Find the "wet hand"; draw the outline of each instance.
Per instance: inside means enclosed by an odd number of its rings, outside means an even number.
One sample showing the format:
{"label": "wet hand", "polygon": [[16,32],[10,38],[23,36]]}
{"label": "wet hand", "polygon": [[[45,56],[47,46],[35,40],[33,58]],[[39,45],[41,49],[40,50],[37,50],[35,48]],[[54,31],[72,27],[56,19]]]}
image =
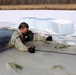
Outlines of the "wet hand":
{"label": "wet hand", "polygon": [[52,41],[52,36],[48,36],[46,39],[46,41]]}
{"label": "wet hand", "polygon": [[30,48],[29,46],[28,52],[33,53],[35,53],[35,46],[31,46]]}

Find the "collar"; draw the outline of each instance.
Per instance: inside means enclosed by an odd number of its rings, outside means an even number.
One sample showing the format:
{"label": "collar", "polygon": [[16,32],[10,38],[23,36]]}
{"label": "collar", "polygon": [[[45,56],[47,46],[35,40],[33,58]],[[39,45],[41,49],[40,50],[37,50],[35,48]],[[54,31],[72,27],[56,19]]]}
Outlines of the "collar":
{"label": "collar", "polygon": [[22,35],[21,31],[19,29],[17,30],[20,36],[21,35]]}

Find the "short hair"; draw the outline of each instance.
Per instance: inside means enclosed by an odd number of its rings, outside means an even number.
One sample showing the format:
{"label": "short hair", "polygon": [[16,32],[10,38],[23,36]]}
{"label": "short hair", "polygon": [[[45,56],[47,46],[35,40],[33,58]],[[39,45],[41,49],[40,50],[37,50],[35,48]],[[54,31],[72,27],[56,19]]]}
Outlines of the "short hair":
{"label": "short hair", "polygon": [[19,27],[19,29],[22,28],[29,28],[29,25],[27,23],[23,22],[19,25],[18,29]]}

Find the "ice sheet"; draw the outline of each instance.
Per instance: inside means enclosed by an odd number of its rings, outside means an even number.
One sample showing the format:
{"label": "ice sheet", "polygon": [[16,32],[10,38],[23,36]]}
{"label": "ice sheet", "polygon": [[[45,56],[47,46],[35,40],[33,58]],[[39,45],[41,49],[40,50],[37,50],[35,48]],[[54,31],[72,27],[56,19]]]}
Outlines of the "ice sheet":
{"label": "ice sheet", "polygon": [[[75,75],[76,73],[76,64],[75,66],[76,62],[76,56],[70,55],[59,54],[53,53],[42,52],[36,51],[36,52],[35,54],[31,54],[27,52],[21,52],[17,50],[13,49],[6,51],[0,54],[0,65],[1,63],[0,68],[0,74],[3,75]],[[16,72],[12,67],[11,69],[8,65],[9,68],[7,68],[6,64],[8,63],[12,63],[10,62],[14,62],[22,66],[24,68],[18,72]]]}

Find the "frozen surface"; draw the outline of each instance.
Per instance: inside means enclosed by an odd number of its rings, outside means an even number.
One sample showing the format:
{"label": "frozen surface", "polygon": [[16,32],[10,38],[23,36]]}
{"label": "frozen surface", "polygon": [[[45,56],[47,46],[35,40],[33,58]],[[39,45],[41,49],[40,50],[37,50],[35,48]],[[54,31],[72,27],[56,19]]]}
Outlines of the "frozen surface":
{"label": "frozen surface", "polygon": [[[6,75],[4,74],[9,75],[75,75],[76,73],[76,64],[75,66],[76,62],[76,55],[72,55],[60,54],[54,53],[42,52],[38,51],[34,54],[31,54],[27,52],[21,52],[17,50],[13,49],[6,51],[2,53],[0,53],[0,65],[1,63],[0,68],[0,74],[2,75]],[[17,72],[12,68],[11,68],[5,64],[9,63],[13,62],[14,62],[22,66],[24,68],[18,72]]]}
{"label": "frozen surface", "polygon": [[[34,54],[28,53],[30,52],[22,52],[16,49],[11,49],[4,51],[0,53],[0,74],[3,75],[76,75],[76,64],[75,66],[76,62],[76,37],[70,36],[65,36],[55,35],[51,35],[53,36],[53,41],[49,43],[51,44],[41,41],[37,41],[39,42],[35,41],[26,43],[29,45],[35,45],[36,49],[36,51]],[[10,63],[13,62],[17,64],[18,64],[23,67],[22,70],[16,71],[11,67],[6,64],[9,63]],[[59,49],[59,47],[55,48],[56,45],[64,45],[62,44],[68,45],[67,42],[69,42],[74,43],[75,44],[71,44],[69,43],[70,47],[63,48]],[[7,33],[8,36],[8,32],[10,36],[11,34],[9,30],[9,33],[7,29],[7,32],[3,31],[0,32],[5,33]],[[2,36],[3,38],[3,34],[1,34]],[[41,51],[38,51],[39,50]]]}

